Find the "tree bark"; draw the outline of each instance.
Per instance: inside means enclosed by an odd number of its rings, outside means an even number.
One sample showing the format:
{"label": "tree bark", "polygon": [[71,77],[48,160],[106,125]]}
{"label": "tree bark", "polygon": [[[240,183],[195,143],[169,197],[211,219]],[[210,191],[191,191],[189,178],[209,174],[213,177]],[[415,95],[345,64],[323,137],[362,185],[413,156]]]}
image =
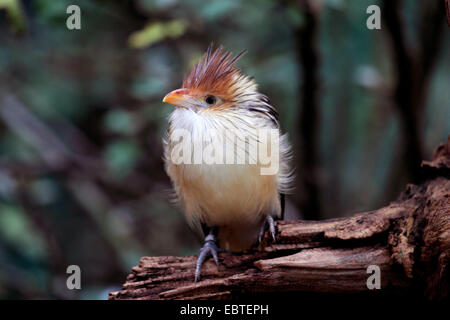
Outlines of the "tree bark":
{"label": "tree bark", "polygon": [[[138,266],[134,267],[123,286],[123,290],[110,293],[109,299],[229,299],[233,297],[253,297],[258,294],[275,295],[293,295],[300,292],[348,293],[405,292],[435,300],[449,298],[450,276],[450,136],[446,143],[439,146],[434,153],[432,162],[422,161],[422,179],[418,185],[409,185],[396,201],[378,210],[357,214],[351,217],[320,221],[281,221],[276,224],[277,242],[272,244],[267,233],[259,249],[242,253],[221,253],[218,268],[210,259],[203,265],[201,282],[193,283],[196,256],[176,257],[143,257]],[[380,267],[381,290],[368,290],[367,281],[371,275],[367,268],[372,265]]]}

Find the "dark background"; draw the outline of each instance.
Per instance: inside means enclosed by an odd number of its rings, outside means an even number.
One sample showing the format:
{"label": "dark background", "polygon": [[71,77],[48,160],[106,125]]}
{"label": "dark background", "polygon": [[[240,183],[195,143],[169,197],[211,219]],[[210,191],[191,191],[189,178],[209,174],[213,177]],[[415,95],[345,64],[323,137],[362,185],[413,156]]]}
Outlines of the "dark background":
{"label": "dark background", "polygon": [[[0,0],[0,298],[60,298],[105,299],[108,291],[119,289],[130,269],[144,255],[195,255],[200,245],[199,239],[189,230],[181,210],[169,202],[170,182],[163,169],[161,142],[172,107],[160,102],[166,93],[180,86],[183,77],[212,42],[236,53],[246,48],[249,53],[238,63],[244,73],[253,76],[280,113],[282,126],[295,146],[296,192],[287,198],[287,218],[321,219],[346,216],[380,207],[395,199],[406,183],[419,180],[420,159],[430,159],[432,150],[450,134],[450,30],[445,22],[444,1],[308,0],[211,0],[207,1],[157,0],[109,1],[103,0],[36,0],[32,1]],[[71,291],[66,288],[66,267],[73,263],[82,269],[82,290]],[[381,30],[368,30],[366,8],[372,4],[380,5],[382,18]],[[81,7],[81,30],[68,30],[66,9],[72,3]]]}

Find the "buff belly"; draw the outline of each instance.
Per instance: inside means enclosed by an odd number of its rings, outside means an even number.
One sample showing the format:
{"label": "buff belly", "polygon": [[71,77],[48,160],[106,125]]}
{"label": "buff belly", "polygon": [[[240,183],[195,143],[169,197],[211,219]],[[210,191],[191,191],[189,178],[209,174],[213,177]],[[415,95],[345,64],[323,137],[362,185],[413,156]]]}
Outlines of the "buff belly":
{"label": "buff belly", "polygon": [[[235,130],[255,139],[252,135],[253,129],[264,128],[274,128],[270,118],[259,118],[245,109],[233,109],[216,112],[205,110],[196,112],[182,108],[177,108],[171,115],[167,141],[165,149],[166,170],[172,181],[178,197],[184,207],[187,219],[190,224],[198,227],[202,222],[208,226],[219,228],[218,238],[220,247],[236,251],[248,249],[256,242],[262,224],[268,215],[277,216],[281,215],[281,209],[279,193],[284,192],[289,181],[286,163],[289,149],[285,137],[281,137],[280,146],[279,172],[272,175],[263,175],[259,164],[195,164],[180,163],[172,161],[172,152],[178,140],[174,135],[176,130],[182,129],[190,133],[193,142],[203,137],[206,129]],[[238,150],[237,144],[234,149]]]}
{"label": "buff belly", "polygon": [[205,165],[175,165],[168,166],[168,173],[177,186],[177,192],[183,202],[187,219],[193,225],[204,223],[209,226],[220,227],[218,236],[219,244],[222,248],[238,251],[250,248],[257,240],[262,223],[267,215],[278,216],[281,211],[277,187],[277,175],[261,175],[260,167],[256,165]]}

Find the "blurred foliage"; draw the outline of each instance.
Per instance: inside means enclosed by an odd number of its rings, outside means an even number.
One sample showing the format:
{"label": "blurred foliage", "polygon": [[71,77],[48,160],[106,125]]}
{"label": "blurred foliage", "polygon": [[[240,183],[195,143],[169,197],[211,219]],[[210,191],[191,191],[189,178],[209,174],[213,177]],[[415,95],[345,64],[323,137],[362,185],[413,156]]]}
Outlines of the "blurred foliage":
{"label": "blurred foliage", "polygon": [[[295,141],[298,110],[299,66],[294,29],[302,26],[305,17],[297,7],[274,0],[223,1],[139,0],[118,1],[96,0],[42,0],[26,1],[0,0],[0,168],[0,298],[104,298],[121,284],[129,270],[144,255],[182,255],[195,253],[200,243],[185,223],[181,210],[170,202],[170,183],[163,169],[161,144],[171,107],[160,102],[168,91],[179,87],[184,76],[211,42],[237,52],[247,47],[249,53],[238,63],[245,73],[255,77],[261,91],[267,95],[280,112],[282,126]],[[365,9],[375,1],[328,0],[320,2],[318,46],[320,54],[320,104],[319,141],[321,198],[325,217],[334,217],[379,207],[394,199],[407,180],[399,162],[401,136],[398,115],[392,104],[392,85],[394,81],[389,43],[384,32],[367,30]],[[427,154],[450,133],[450,113],[449,102],[450,42],[447,29],[441,54],[431,79],[422,133]],[[65,289],[66,267],[75,263],[82,268],[82,290],[74,292]],[[66,29],[66,7],[72,4],[80,5],[82,26],[80,32]],[[406,1],[404,13],[411,42],[417,27],[415,1]],[[301,215],[288,200],[288,217]]]}
{"label": "blurred foliage", "polygon": [[134,48],[143,48],[149,46],[153,44],[161,41],[167,38],[175,38],[181,36],[185,32],[186,26],[185,22],[179,20],[176,20],[165,23],[159,22],[147,24],[142,30],[132,33],[129,38],[129,45]]}
{"label": "blurred foliage", "polygon": [[24,31],[25,27],[25,22],[20,3],[18,0],[0,0],[0,10],[4,9],[5,10],[6,10],[9,21],[12,28],[16,33]]}

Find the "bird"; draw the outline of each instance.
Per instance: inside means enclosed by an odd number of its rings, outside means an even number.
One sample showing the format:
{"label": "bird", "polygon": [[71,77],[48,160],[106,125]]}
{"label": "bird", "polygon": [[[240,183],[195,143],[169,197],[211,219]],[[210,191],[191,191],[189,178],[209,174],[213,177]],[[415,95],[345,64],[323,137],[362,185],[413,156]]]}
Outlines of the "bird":
{"label": "bird", "polygon": [[[265,232],[268,228],[273,241],[276,241],[274,219],[283,219],[285,195],[290,192],[294,174],[290,164],[292,150],[287,135],[281,133],[278,111],[271,104],[267,96],[259,92],[254,78],[243,74],[235,64],[248,51],[244,50],[235,56],[221,46],[213,50],[212,43],[204,55],[192,68],[183,81],[181,88],[172,91],[164,96],[163,101],[175,107],[169,116],[167,133],[163,140],[165,169],[172,183],[176,199],[182,204],[187,222],[193,228],[204,235],[204,244],[200,251],[195,268],[195,283],[200,279],[201,267],[206,258],[212,256],[218,266],[218,253],[225,251],[240,252],[247,250],[260,243]],[[216,142],[215,153],[220,154],[216,159],[223,160],[221,156],[222,144],[225,151],[231,153],[229,162],[194,161],[192,153],[196,146],[205,147],[206,142]],[[262,174],[262,169],[268,166],[249,151],[251,145],[273,151],[277,169],[270,173]],[[276,132],[278,138],[264,139],[257,132]],[[186,150],[180,147],[180,141],[185,139],[183,147],[187,144]],[[232,132],[231,139],[226,140],[228,132]]]}

